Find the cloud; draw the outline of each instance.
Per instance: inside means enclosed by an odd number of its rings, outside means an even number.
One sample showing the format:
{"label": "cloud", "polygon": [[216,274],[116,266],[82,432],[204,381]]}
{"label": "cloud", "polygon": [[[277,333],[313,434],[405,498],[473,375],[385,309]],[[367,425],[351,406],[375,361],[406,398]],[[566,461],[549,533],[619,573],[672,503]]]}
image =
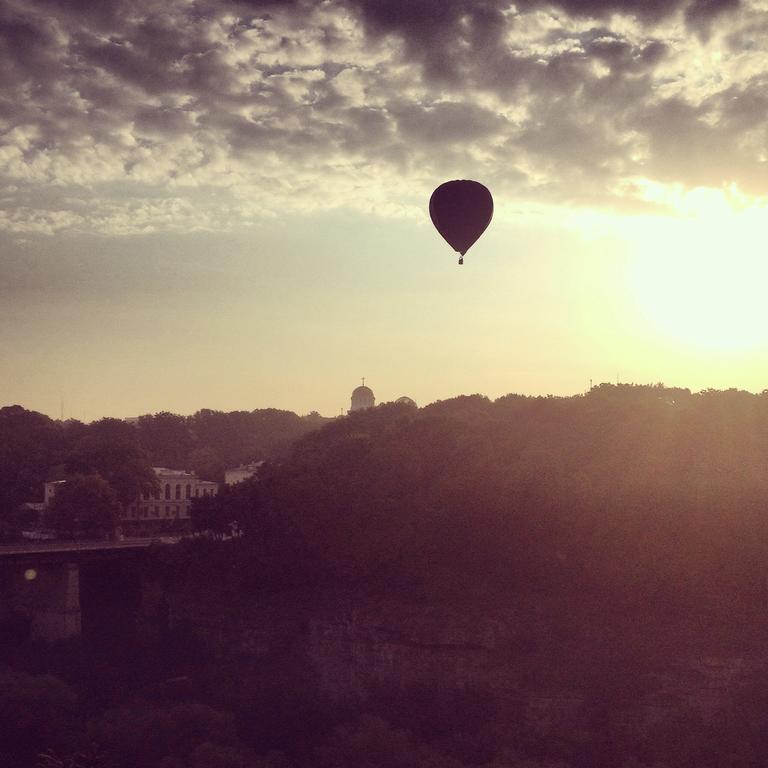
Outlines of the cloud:
{"label": "cloud", "polygon": [[429,106],[418,104],[391,105],[389,111],[394,116],[401,136],[410,145],[433,146],[445,143],[473,142],[489,136],[497,135],[504,131],[507,121],[504,117],[488,109],[465,102],[440,102]]}
{"label": "cloud", "polygon": [[4,0],[0,14],[0,229],[16,232],[94,231],[117,234],[163,230],[235,228],[280,212],[346,206],[387,213],[422,204],[434,184],[449,176],[481,178],[506,197],[562,205],[637,207],[637,179],[693,187],[735,185],[754,195],[768,194],[763,172],[768,155],[765,121],[768,104],[768,27],[758,6],[735,0],[500,2],[489,0],[302,0],[294,2],[201,2]]}
{"label": "cloud", "polygon": [[723,16],[737,11],[742,7],[741,0],[695,0],[685,9],[685,18],[689,26],[699,31],[704,38],[708,38],[711,26]]}

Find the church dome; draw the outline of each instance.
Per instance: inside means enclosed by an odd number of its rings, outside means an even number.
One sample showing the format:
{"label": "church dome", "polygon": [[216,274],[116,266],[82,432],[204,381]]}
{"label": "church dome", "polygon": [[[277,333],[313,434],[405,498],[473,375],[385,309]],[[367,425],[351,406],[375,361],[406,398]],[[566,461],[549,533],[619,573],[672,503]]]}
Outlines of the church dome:
{"label": "church dome", "polygon": [[411,398],[407,396],[401,396],[395,400],[395,404],[403,404],[418,407],[415,401]]}
{"label": "church dome", "polygon": [[373,392],[369,387],[362,385],[354,389],[351,396],[351,411],[363,410],[365,409],[375,407],[375,397]]}

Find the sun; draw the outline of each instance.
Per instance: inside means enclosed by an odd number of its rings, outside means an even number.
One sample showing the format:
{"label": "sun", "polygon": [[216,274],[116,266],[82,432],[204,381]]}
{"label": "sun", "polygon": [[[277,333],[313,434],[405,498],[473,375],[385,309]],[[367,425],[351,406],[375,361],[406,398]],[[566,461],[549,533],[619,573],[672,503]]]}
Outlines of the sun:
{"label": "sun", "polygon": [[768,209],[763,206],[753,205],[737,208],[721,193],[707,191],[684,198],[679,217],[655,218],[633,232],[629,292],[639,312],[654,333],[662,334],[684,344],[710,350],[741,352],[768,344]]}

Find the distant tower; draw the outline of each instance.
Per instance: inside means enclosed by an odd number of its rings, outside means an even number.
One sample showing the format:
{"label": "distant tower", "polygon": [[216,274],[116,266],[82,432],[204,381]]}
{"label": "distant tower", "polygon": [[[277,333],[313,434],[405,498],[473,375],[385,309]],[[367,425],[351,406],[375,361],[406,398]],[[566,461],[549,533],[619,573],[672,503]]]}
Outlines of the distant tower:
{"label": "distant tower", "polygon": [[375,397],[373,392],[369,387],[365,386],[365,378],[362,378],[362,385],[354,389],[351,396],[351,404],[350,413],[371,408],[375,406]]}

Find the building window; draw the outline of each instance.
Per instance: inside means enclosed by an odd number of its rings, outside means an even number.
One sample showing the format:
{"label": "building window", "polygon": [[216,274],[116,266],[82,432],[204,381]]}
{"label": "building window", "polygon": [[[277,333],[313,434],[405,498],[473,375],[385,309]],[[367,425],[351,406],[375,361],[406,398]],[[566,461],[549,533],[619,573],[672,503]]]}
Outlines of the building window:
{"label": "building window", "polygon": [[201,488],[197,487],[195,489],[195,496],[198,497],[200,496],[200,489]]}
{"label": "building window", "polygon": [[177,499],[181,499],[181,486],[182,485],[178,484],[175,487],[175,498]]}
{"label": "building window", "polygon": [[192,485],[188,484],[186,486],[186,497],[188,500],[191,496],[191,486]]}
{"label": "building window", "polygon": [[153,497],[155,500],[159,500],[160,496],[159,495],[159,490],[155,490],[153,493]]}
{"label": "building window", "polygon": [[164,495],[167,500],[171,498],[171,487],[169,483],[165,484],[165,491]]}
{"label": "building window", "polygon": [[154,507],[154,513],[156,517],[159,513],[159,507],[157,506]]}

